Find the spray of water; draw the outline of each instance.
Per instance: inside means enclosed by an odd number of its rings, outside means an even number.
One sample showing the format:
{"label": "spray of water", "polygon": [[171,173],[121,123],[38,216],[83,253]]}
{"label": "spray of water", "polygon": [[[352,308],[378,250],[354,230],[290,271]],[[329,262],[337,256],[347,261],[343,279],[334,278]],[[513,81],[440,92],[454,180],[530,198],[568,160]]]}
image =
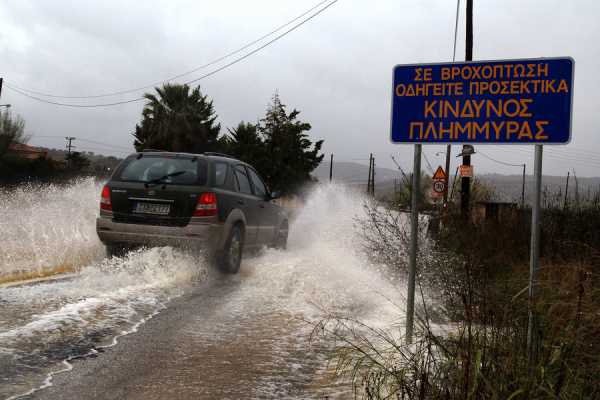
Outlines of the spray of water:
{"label": "spray of water", "polygon": [[0,397],[22,393],[44,381],[47,374],[65,368],[62,361],[96,351],[103,346],[112,345],[116,337],[136,329],[139,324],[163,308],[169,300],[182,294],[191,283],[205,278],[208,268],[204,260],[173,248],[140,249],[121,258],[104,259],[104,246],[98,240],[95,230],[95,220],[98,208],[100,185],[88,178],[69,185],[24,186],[8,192],[0,192],[0,236],[3,240],[0,255],[0,278],[22,273],[46,271],[77,271],[67,279],[36,284],[0,288],[0,374],[10,384],[0,384]]}
{"label": "spray of water", "polygon": [[252,295],[261,296],[278,296],[278,300],[265,302],[310,317],[317,317],[325,311],[346,314],[376,324],[388,325],[398,320],[400,311],[397,307],[403,303],[404,291],[397,281],[397,277],[384,267],[372,263],[368,255],[363,252],[357,217],[363,214],[364,197],[352,189],[339,185],[321,185],[314,190],[292,224],[290,234],[288,250],[284,252],[269,250],[256,259],[249,260],[245,266],[248,277],[243,290],[254,291]]}
{"label": "spray of water", "polygon": [[0,191],[0,236],[2,240],[2,251],[0,251],[0,279],[16,273],[31,273],[55,270],[73,270],[103,256],[103,248],[95,232],[95,220],[98,210],[100,187],[93,179],[83,179],[69,185],[27,185],[8,191]]}
{"label": "spray of water", "polygon": [[[0,232],[8,238],[8,251],[0,256],[0,270],[7,271],[30,268],[41,268],[68,262],[77,265],[79,271],[74,278],[63,281],[0,289],[0,370],[10,384],[0,386],[0,395],[15,395],[48,383],[47,373],[65,369],[63,361],[95,351],[102,346],[114,344],[115,337],[136,329],[139,324],[169,305],[168,301],[194,287],[193,282],[209,279],[209,265],[196,257],[172,248],[141,249],[124,257],[105,260],[94,230],[99,188],[93,181],[85,180],[66,187],[23,188],[11,193],[2,193]],[[223,299],[220,308],[228,320],[227,333],[237,332],[232,323],[256,323],[267,315],[283,315],[281,321],[318,319],[325,311],[347,315],[361,320],[375,327],[390,327],[402,320],[403,286],[386,269],[372,263],[362,251],[355,218],[362,213],[364,197],[341,185],[321,185],[314,190],[292,222],[288,250],[266,249],[257,256],[245,259],[239,275],[230,278],[239,285]],[[282,361],[291,366],[303,364],[304,351],[290,351],[297,337],[307,332],[291,331],[289,326],[272,327],[290,336],[279,350]],[[270,377],[265,374],[263,396],[275,396],[277,386],[289,377]],[[206,337],[222,337],[214,332],[223,323],[206,326]]]}

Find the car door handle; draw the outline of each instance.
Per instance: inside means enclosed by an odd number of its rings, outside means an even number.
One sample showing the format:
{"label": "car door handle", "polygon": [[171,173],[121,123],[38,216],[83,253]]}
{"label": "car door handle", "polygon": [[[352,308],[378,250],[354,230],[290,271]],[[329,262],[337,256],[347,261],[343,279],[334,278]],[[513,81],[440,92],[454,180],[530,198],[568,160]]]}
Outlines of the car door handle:
{"label": "car door handle", "polygon": [[237,202],[239,205],[243,205],[246,203],[242,200],[237,200]]}
{"label": "car door handle", "polygon": [[265,204],[264,203],[260,203],[259,207],[261,208],[265,208]]}

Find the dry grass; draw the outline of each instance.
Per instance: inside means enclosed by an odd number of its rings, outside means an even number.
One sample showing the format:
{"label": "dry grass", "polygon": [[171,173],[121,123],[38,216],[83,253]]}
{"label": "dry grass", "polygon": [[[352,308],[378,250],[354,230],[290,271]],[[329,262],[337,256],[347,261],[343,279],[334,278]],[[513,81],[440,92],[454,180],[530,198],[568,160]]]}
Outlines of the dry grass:
{"label": "dry grass", "polygon": [[[597,243],[586,239],[597,237],[593,226],[600,220],[600,211],[587,210],[584,222],[564,230],[553,228],[580,219],[561,216],[560,224],[546,225],[541,236],[552,241],[553,247],[545,247],[537,284],[535,303],[528,303],[528,237],[522,221],[516,220],[509,224],[478,227],[465,225],[463,221],[448,221],[437,237],[438,246],[428,247],[429,257],[420,257],[419,282],[422,288],[415,345],[405,346],[402,336],[381,330],[376,330],[343,316],[325,315],[315,331],[336,339],[338,344],[335,357],[338,373],[353,382],[356,397],[367,399],[428,399],[435,400],[494,399],[600,399],[600,254]],[[390,221],[389,216],[371,208],[366,215],[366,250],[389,265],[404,268],[402,260],[391,259],[390,244],[401,245],[406,235],[405,228]],[[530,306],[538,320],[534,330],[534,357],[529,361],[526,349],[528,312]],[[437,323],[444,321],[451,323],[452,329],[444,333],[434,327],[432,315]],[[423,291],[434,301],[425,298]]]}

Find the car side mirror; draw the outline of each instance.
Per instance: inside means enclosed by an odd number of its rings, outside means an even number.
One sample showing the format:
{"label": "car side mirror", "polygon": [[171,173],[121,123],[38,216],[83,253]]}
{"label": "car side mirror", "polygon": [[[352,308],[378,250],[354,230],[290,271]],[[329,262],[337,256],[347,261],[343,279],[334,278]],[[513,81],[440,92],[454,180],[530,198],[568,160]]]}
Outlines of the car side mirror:
{"label": "car side mirror", "polygon": [[275,191],[270,193],[270,199],[277,199],[281,197],[281,192],[279,191]]}

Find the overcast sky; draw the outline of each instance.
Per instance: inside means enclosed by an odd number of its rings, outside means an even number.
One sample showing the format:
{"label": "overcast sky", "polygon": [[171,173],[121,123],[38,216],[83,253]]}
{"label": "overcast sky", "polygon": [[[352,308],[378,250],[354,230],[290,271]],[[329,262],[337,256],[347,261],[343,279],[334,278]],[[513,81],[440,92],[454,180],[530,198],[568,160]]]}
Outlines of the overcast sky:
{"label": "overcast sky", "polygon": [[[378,166],[394,167],[389,155],[394,153],[404,169],[412,169],[412,145],[391,145],[389,135],[392,67],[396,64],[452,61],[456,0],[339,0],[335,5],[284,38],[238,64],[199,82],[203,92],[213,99],[223,130],[243,120],[254,122],[260,118],[276,89],[287,106],[301,110],[300,118],[312,124],[311,137],[325,140],[323,151],[341,161],[363,160],[374,152]],[[7,84],[58,95],[93,95],[145,86],[196,67],[228,53],[276,28],[317,4],[318,0],[125,1],[51,1],[1,0],[0,5],[0,74]],[[575,59],[573,140],[569,146],[545,147],[544,174],[563,175],[574,169],[580,176],[600,176],[600,140],[597,109],[600,103],[600,1],[574,1],[474,0],[474,60],[570,56]],[[5,87],[0,103],[12,103],[12,111],[21,115],[26,121],[32,144],[63,148],[66,135],[105,143],[105,146],[75,140],[79,149],[118,155],[133,151],[131,133],[140,118],[143,101],[106,108],[78,109],[55,106],[23,97]],[[528,172],[532,171],[533,146],[477,146],[484,154],[509,163],[528,163]],[[472,157],[476,173],[520,173],[522,169],[498,164],[483,158],[483,154]],[[424,152],[434,168],[445,161],[440,153],[446,146],[424,146]],[[458,37],[457,60],[464,60],[464,4],[462,0]],[[92,100],[93,104],[139,98],[142,92]],[[208,68],[179,80],[193,79],[212,69]],[[67,102],[86,103],[77,99],[54,99]],[[452,172],[459,161],[453,156]]]}

